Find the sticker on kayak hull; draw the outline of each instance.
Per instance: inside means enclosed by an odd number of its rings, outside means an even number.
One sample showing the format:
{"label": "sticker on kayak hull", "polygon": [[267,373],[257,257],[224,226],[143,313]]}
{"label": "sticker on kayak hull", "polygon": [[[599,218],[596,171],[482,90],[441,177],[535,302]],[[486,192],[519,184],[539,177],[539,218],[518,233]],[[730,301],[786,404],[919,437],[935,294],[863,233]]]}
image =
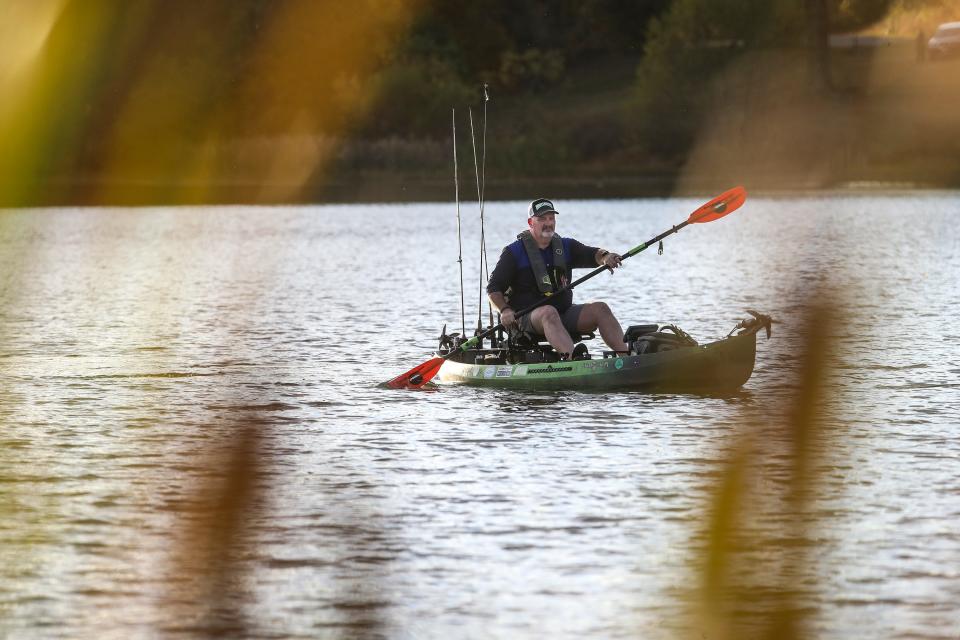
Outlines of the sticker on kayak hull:
{"label": "sticker on kayak hull", "polygon": [[580,364],[581,369],[591,372],[596,372],[600,370],[606,369],[610,367],[610,362],[606,359],[601,360],[585,361]]}
{"label": "sticker on kayak hull", "polygon": [[618,370],[622,368],[624,363],[622,358],[617,358],[615,362],[615,368]]}
{"label": "sticker on kayak hull", "polygon": [[528,369],[527,373],[532,375],[533,374],[549,373],[568,372],[573,370],[573,366],[560,367],[556,367],[549,365],[544,368],[532,368]]}
{"label": "sticker on kayak hull", "polygon": [[487,379],[493,378],[496,372],[496,367],[490,366],[484,368],[483,377]]}
{"label": "sticker on kayak hull", "polygon": [[512,367],[509,366],[505,367],[497,367],[495,376],[499,378],[504,377],[510,377],[512,374]]}

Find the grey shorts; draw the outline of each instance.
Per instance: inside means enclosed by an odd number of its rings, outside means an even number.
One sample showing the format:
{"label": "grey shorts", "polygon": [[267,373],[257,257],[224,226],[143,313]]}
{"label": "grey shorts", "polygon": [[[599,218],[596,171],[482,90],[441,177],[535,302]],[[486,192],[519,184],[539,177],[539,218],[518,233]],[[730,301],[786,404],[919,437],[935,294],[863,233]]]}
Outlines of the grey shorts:
{"label": "grey shorts", "polygon": [[[564,326],[569,332],[574,334],[579,333],[577,327],[577,323],[582,310],[585,305],[578,304],[574,304],[560,314],[561,319]],[[533,328],[531,320],[532,312],[522,316],[519,320],[520,328],[523,332],[536,335],[542,335]]]}

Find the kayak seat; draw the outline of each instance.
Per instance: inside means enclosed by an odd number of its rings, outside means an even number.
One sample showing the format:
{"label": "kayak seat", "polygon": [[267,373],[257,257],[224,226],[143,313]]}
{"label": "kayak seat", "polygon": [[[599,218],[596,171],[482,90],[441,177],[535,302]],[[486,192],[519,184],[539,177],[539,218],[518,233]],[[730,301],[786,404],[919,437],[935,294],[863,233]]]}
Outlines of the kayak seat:
{"label": "kayak seat", "polygon": [[[509,347],[512,351],[507,360],[514,363],[530,363],[555,362],[559,360],[559,356],[544,336],[523,332],[511,333]],[[592,339],[596,336],[593,332],[584,334],[569,332],[575,345],[571,360],[586,360],[591,359],[586,346],[583,341]]]}
{"label": "kayak seat", "polygon": [[[544,345],[549,346],[549,343],[545,337],[541,335],[529,332],[511,332],[511,340],[515,347],[532,347],[536,345]],[[597,335],[592,332],[586,333],[568,332],[575,345],[584,341],[594,339]]]}
{"label": "kayak seat", "polygon": [[[597,336],[592,332],[588,333],[582,333],[567,331],[575,345],[584,341],[593,339]],[[544,344],[549,345],[549,343],[545,337],[537,334],[524,333],[525,335],[539,344]]]}

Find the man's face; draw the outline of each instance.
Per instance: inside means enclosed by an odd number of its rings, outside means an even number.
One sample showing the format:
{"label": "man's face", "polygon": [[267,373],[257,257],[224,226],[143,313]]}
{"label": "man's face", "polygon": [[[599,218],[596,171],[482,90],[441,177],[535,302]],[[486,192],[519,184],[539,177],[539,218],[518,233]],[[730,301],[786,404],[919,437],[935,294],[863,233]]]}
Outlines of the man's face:
{"label": "man's face", "polygon": [[554,234],[556,226],[555,213],[547,213],[540,216],[535,216],[528,219],[528,223],[530,227],[531,233],[536,239],[551,240]]}

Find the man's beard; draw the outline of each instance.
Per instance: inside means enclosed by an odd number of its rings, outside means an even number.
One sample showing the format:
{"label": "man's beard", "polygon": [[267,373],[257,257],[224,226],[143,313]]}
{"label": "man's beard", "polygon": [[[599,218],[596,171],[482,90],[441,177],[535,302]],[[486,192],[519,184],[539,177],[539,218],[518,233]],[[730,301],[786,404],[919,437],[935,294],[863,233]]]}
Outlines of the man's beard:
{"label": "man's beard", "polygon": [[544,229],[540,231],[541,237],[541,238],[549,240],[553,240],[552,239],[555,234],[555,230],[550,230]]}

